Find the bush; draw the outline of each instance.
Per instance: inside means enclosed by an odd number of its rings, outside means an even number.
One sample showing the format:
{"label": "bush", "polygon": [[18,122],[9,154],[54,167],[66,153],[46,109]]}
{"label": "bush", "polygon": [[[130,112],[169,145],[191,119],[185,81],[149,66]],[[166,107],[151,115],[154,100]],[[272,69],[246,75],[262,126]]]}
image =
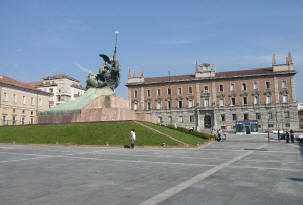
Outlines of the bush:
{"label": "bush", "polygon": [[176,128],[172,126],[165,126],[171,129],[178,130],[178,131],[193,135],[200,138],[204,139],[208,139],[212,137],[213,137],[213,135],[206,133],[200,132],[195,130],[193,131],[190,129],[189,129],[182,127],[178,127]]}

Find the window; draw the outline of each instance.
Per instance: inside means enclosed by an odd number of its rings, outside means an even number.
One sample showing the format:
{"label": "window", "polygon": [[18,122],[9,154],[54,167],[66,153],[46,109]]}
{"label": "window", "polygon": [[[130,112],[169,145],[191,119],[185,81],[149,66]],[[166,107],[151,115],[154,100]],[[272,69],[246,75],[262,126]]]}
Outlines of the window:
{"label": "window", "polygon": [[192,115],[190,115],[190,122],[194,122],[194,116]]}
{"label": "window", "polygon": [[182,108],[182,100],[179,100],[178,103],[178,108]]}
{"label": "window", "polygon": [[282,80],[282,88],[286,88],[286,80]]}
{"label": "window", "polygon": [[16,125],[16,116],[12,116],[12,124],[15,125]]}
{"label": "window", "polygon": [[230,90],[233,91],[235,91],[235,84],[231,84],[230,86]]}
{"label": "window", "polygon": [[161,96],[161,89],[157,89],[157,96]]}
{"label": "window", "polygon": [[259,104],[259,96],[254,96],[254,104]]}
{"label": "window", "polygon": [[26,96],[23,96],[22,99],[22,104],[24,104],[25,106],[26,102]]}
{"label": "window", "polygon": [[246,91],[246,83],[242,83],[242,90],[245,91]]}
{"label": "window", "polygon": [[271,102],[271,96],[266,96],[266,104],[270,104]]}
{"label": "window", "polygon": [[273,128],[275,126],[272,124],[268,124],[268,128]]}
{"label": "window", "polygon": [[235,104],[235,98],[233,96],[231,99],[231,105],[234,106]]}
{"label": "window", "polygon": [[204,93],[208,93],[208,86],[204,86]]}
{"label": "window", "polygon": [[207,98],[205,99],[204,100],[204,106],[207,107],[209,106],[209,99]]}
{"label": "window", "polygon": [[42,106],[42,99],[40,97],[38,100],[39,106]]}
{"label": "window", "polygon": [[219,106],[224,106],[224,99],[220,99],[219,102]]}
{"label": "window", "polygon": [[244,113],[244,120],[249,120],[249,118],[248,115],[249,117],[248,113]]}
{"label": "window", "polygon": [[290,112],[286,111],[284,113],[284,118],[289,118],[289,113]]}
{"label": "window", "polygon": [[17,110],[13,109],[13,113],[16,113],[16,111]]}
{"label": "window", "polygon": [[167,101],[167,109],[170,109],[171,107],[171,101]]}
{"label": "window", "polygon": [[136,89],[134,92],[134,98],[137,98],[138,97],[138,93]]}
{"label": "window", "polygon": [[157,104],[157,109],[161,109],[161,101],[158,101]]}
{"label": "window", "polygon": [[192,87],[189,87],[188,89],[188,93],[191,94],[192,94]]}
{"label": "window", "polygon": [[150,97],[151,95],[151,90],[148,89],[147,92],[147,96]]}
{"label": "window", "polygon": [[13,94],[13,102],[16,103],[17,103],[17,98],[16,94]]}
{"label": "window", "polygon": [[53,93],[53,88],[50,88],[49,91],[51,93]]}
{"label": "window", "polygon": [[223,92],[224,91],[224,87],[221,83],[221,85],[219,85],[219,92]]}
{"label": "window", "polygon": [[136,101],[134,104],[134,110],[137,110],[138,108],[138,103]]}
{"label": "window", "polygon": [[181,95],[182,94],[182,90],[183,89],[179,88],[176,90],[178,91],[178,95]]}
{"label": "window", "polygon": [[25,110],[22,110],[22,114],[25,114]]}
{"label": "window", "polygon": [[181,123],[183,123],[183,116],[179,116],[178,118],[178,122]]}
{"label": "window", "polygon": [[35,98],[31,97],[31,105],[34,105],[34,99]]}
{"label": "window", "polygon": [[225,114],[221,114],[221,121],[225,121]]}
{"label": "window", "polygon": [[243,104],[246,105],[247,105],[247,97],[243,97]]}
{"label": "window", "polygon": [[286,123],[285,126],[286,127],[290,127],[290,123]]}
{"label": "window", "polygon": [[162,122],[162,117],[158,117],[158,123],[161,124]]}
{"label": "window", "polygon": [[273,119],[273,117],[272,112],[269,112],[268,115],[269,119]]}
{"label": "window", "polygon": [[8,100],[8,95],[5,91],[4,93],[4,101],[7,102]]}
{"label": "window", "polygon": [[188,103],[188,108],[192,108],[193,106],[193,100],[189,100]]}
{"label": "window", "polygon": [[6,116],[4,114],[2,117],[2,125],[6,125]]}
{"label": "window", "polygon": [[270,89],[270,82],[266,82],[266,89]]}
{"label": "window", "polygon": [[283,103],[288,103],[288,96],[287,95],[283,95],[282,99],[283,101]]}
{"label": "window", "polygon": [[31,115],[33,115],[33,111],[31,111]]}
{"label": "window", "polygon": [[34,124],[34,118],[32,116],[30,122],[32,124]]}
{"label": "window", "polygon": [[232,118],[235,122],[237,119],[237,115],[236,114],[232,114]]}
{"label": "window", "polygon": [[151,104],[149,101],[147,104],[147,110],[151,110],[152,109]]}
{"label": "window", "polygon": [[168,88],[167,90],[167,94],[170,95],[171,95],[171,88]]}
{"label": "window", "polygon": [[25,123],[25,117],[22,117],[21,120],[21,124],[24,125]]}
{"label": "window", "polygon": [[261,119],[261,113],[256,113],[256,119],[259,120]]}
{"label": "window", "polygon": [[259,83],[255,82],[253,84],[253,89],[256,90],[258,89],[258,84]]}

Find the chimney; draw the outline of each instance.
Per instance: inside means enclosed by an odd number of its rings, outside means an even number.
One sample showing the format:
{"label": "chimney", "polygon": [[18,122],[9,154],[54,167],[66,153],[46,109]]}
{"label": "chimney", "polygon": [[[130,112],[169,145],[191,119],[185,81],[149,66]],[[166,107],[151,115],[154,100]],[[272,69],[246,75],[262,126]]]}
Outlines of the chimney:
{"label": "chimney", "polygon": [[141,72],[140,77],[143,78],[144,78],[144,69],[142,65],[141,68]]}
{"label": "chimney", "polygon": [[198,61],[196,59],[195,70],[196,73],[200,71],[199,70]]}
{"label": "chimney", "polygon": [[131,68],[129,66],[128,71],[128,78],[131,78]]}
{"label": "chimney", "polygon": [[276,65],[276,55],[274,53],[272,56],[272,65]]}

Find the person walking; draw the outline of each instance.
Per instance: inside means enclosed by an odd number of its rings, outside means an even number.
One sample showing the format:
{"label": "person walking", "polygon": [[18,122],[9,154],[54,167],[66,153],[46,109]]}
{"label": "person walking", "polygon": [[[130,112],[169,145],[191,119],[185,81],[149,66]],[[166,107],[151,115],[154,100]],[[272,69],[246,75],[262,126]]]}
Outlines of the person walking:
{"label": "person walking", "polygon": [[286,143],[289,143],[289,133],[286,129],[285,137],[286,135]]}
{"label": "person walking", "polygon": [[135,130],[136,129],[132,128],[130,134],[131,145],[131,149],[134,149],[136,137]]}
{"label": "person walking", "polygon": [[290,133],[291,144],[292,143],[294,143],[294,132],[291,128]]}

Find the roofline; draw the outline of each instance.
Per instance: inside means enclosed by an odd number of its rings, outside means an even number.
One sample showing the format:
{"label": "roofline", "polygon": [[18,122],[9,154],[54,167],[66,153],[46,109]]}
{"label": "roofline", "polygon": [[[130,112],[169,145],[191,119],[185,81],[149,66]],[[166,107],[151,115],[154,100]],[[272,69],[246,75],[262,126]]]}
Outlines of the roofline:
{"label": "roofline", "polygon": [[[49,76],[42,78],[44,80],[51,80],[60,79],[64,79],[64,78],[77,82],[81,83],[80,82],[80,81],[74,78],[64,74],[61,74],[62,75],[66,76],[64,77],[54,77],[57,75]],[[60,74],[56,74],[59,75],[60,75]]]}
{"label": "roofline", "polygon": [[45,95],[50,96],[50,93],[37,89],[36,90],[33,86],[33,89],[28,88],[15,85],[6,83],[0,82],[0,85],[7,87],[19,88],[20,89],[33,92],[33,93],[37,93]]}
{"label": "roofline", "polygon": [[[294,75],[298,72],[295,70],[291,70],[287,71],[282,71],[270,73],[262,74],[244,75],[237,76],[223,77],[225,76],[219,77],[214,77],[200,78],[196,78],[181,80],[175,80],[156,82],[144,83],[126,83],[125,86],[129,87],[133,86],[142,85],[150,85],[166,83],[174,83],[172,84],[179,83],[187,82],[196,81],[194,82],[201,81],[210,81],[226,79],[243,78],[245,78],[250,77],[248,78],[255,77],[262,77],[279,75],[283,75],[292,74]],[[235,71],[226,71],[229,72],[237,72]],[[169,77],[169,76],[161,76],[164,77]],[[266,68],[262,68],[260,69],[264,69]],[[219,73],[223,73],[225,72],[221,72]],[[180,76],[184,76],[186,75],[182,75]],[[191,75],[193,74],[188,74]],[[250,70],[252,70],[251,68]]]}

